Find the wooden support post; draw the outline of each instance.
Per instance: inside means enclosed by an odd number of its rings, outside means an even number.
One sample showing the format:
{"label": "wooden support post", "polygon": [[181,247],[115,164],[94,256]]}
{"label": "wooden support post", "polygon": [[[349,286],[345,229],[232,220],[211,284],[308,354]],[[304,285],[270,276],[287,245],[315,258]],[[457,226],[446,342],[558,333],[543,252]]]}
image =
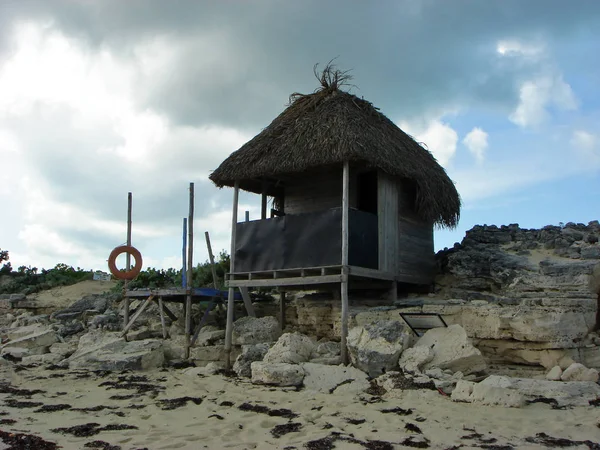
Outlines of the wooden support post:
{"label": "wooden support post", "polygon": [[249,211],[245,211],[245,222],[249,222],[250,218],[249,217]]}
{"label": "wooden support post", "polygon": [[341,298],[341,356],[343,364],[348,364],[348,354],[346,342],[348,331],[348,317],[349,313],[348,298],[348,229],[349,203],[349,162],[345,161],[343,165],[342,207],[342,243],[341,241],[342,253],[341,257],[342,267]]}
{"label": "wooden support post", "polygon": [[248,289],[248,287],[244,286],[240,286],[239,289],[242,296],[243,300],[247,313],[249,317],[256,317],[256,316],[251,300]]}
{"label": "wooden support post", "polygon": [[139,307],[133,316],[128,324],[126,325],[121,334],[121,337],[124,337],[135,322],[137,319],[154,298],[154,295],[150,295],[146,301]]}
{"label": "wooden support post", "polygon": [[285,328],[286,324],[286,317],[285,313],[286,303],[286,292],[281,290],[280,295],[280,307],[279,316],[281,329],[282,333]]}
{"label": "wooden support post", "polygon": [[262,183],[261,205],[261,220],[263,220],[267,218],[267,182],[263,178]]}
{"label": "wooden support post", "polygon": [[391,305],[392,303],[392,306],[397,299],[397,281],[392,281],[391,283],[391,287],[389,293],[389,299]]}
{"label": "wooden support post", "polygon": [[158,297],[158,301],[160,318],[163,335],[163,339],[167,339],[167,332],[164,314],[162,297]]}
{"label": "wooden support post", "polygon": [[192,304],[193,259],[193,231],[194,209],[194,183],[190,183],[189,202],[188,234],[188,254],[187,259],[188,269],[187,278],[185,314],[185,359],[189,358],[190,349]]}
{"label": "wooden support post", "polygon": [[209,233],[207,230],[205,233],[205,237],[209,259],[211,265],[211,269],[213,281],[213,286],[215,289],[219,289],[218,287],[216,269],[214,260],[214,256],[212,250]]}
{"label": "wooden support post", "polygon": [[[231,363],[230,356],[231,352],[234,312],[234,288],[230,287],[228,291],[227,316],[225,342],[226,364],[227,369],[231,369]],[[235,273],[235,255],[236,233],[239,193],[239,182],[236,180],[234,187],[232,219],[231,242],[230,265],[230,273]]]}
{"label": "wooden support post", "polygon": [[[128,246],[131,246],[132,217],[132,193],[129,191],[128,196],[127,226],[127,238],[126,242]],[[130,301],[129,297],[124,297],[124,327],[128,324],[129,320],[130,305]],[[128,272],[131,268],[131,256],[128,252],[126,255],[126,269]],[[124,290],[126,293],[128,285],[127,279],[124,283]]]}
{"label": "wooden support post", "polygon": [[182,243],[183,241],[182,250],[182,288],[185,289],[187,288],[187,259],[186,255],[187,251],[187,218],[183,218],[183,234]]}
{"label": "wooden support post", "polygon": [[163,304],[162,308],[165,314],[173,321],[177,321],[178,319],[176,315],[171,311],[170,310],[163,302]]}

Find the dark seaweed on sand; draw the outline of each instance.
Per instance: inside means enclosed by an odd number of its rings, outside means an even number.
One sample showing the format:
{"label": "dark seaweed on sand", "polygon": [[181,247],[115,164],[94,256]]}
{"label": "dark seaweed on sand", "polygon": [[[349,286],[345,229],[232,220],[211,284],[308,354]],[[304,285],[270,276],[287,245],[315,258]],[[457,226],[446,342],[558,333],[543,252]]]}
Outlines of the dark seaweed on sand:
{"label": "dark seaweed on sand", "polygon": [[37,436],[18,433],[11,433],[0,430],[0,441],[4,444],[8,446],[7,449],[14,450],[55,450],[59,447],[55,443],[47,441]]}
{"label": "dark seaweed on sand", "polygon": [[7,384],[1,382],[0,387],[0,394],[9,394],[15,396],[20,396],[28,398],[36,394],[46,393],[46,391],[40,390],[34,390],[22,389],[14,388]]}
{"label": "dark seaweed on sand", "polygon": [[85,448],[94,448],[104,450],[121,450],[121,447],[116,445],[112,445],[106,442],[98,440],[94,440],[96,441],[89,442],[85,444],[84,445]]}
{"label": "dark seaweed on sand", "polygon": [[258,413],[265,414],[275,417],[282,417],[286,418],[291,419],[298,417],[298,414],[295,413],[288,409],[271,409],[266,406],[260,405],[253,405],[249,403],[244,403],[237,408],[245,412],[246,411],[250,411]]}
{"label": "dark seaweed on sand", "polygon": [[529,437],[525,438],[525,442],[533,443],[541,445],[548,447],[556,447],[561,448],[585,445],[592,450],[600,450],[600,443],[594,442],[588,440],[582,441],[574,441],[569,439],[561,438],[556,438],[548,435],[542,432],[543,433],[537,433],[535,437]]}
{"label": "dark seaweed on sand", "polygon": [[67,404],[58,404],[54,405],[44,405],[40,408],[34,411],[36,413],[44,413],[53,412],[71,409],[71,405]]}
{"label": "dark seaweed on sand", "polygon": [[43,406],[43,403],[39,402],[20,401],[12,399],[7,399],[6,401],[5,399],[5,404],[9,407],[22,409],[23,408],[34,408]]}
{"label": "dark seaweed on sand", "polygon": [[282,436],[292,432],[298,432],[303,425],[300,423],[285,423],[287,424],[278,425],[273,428],[270,432],[275,438],[279,438]]}
{"label": "dark seaweed on sand", "polygon": [[410,409],[404,409],[400,407],[394,407],[396,408],[386,409],[380,410],[380,412],[385,414],[392,413],[403,416],[411,415],[413,411],[409,408]]}
{"label": "dark seaweed on sand", "polygon": [[338,432],[332,432],[329,436],[308,442],[303,445],[309,450],[330,450],[336,448],[335,441],[342,441],[357,444],[368,450],[393,450],[395,446],[391,443],[386,441],[372,440],[362,441],[353,437],[353,435],[343,435]]}
{"label": "dark seaweed on sand", "polygon": [[89,437],[97,434],[104,431],[118,431],[123,430],[138,429],[138,427],[132,425],[120,424],[113,424],[102,427],[97,423],[86,423],[88,424],[79,425],[71,427],[65,428],[61,428],[51,429],[51,431],[55,433],[66,434],[70,434],[76,437]]}
{"label": "dark seaweed on sand", "polygon": [[201,404],[204,398],[198,397],[193,397],[185,396],[180,398],[160,400],[157,402],[161,407],[162,410],[171,410],[185,406],[188,402],[192,402],[197,405]]}

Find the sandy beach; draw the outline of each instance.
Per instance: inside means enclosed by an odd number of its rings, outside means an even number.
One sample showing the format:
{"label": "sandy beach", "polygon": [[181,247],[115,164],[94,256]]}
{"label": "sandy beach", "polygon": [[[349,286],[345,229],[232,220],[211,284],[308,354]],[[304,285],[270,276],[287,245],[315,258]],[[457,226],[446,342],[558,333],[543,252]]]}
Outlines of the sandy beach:
{"label": "sandy beach", "polygon": [[[4,443],[8,432],[15,440],[18,434],[35,435],[48,443],[32,442],[30,447],[4,446],[0,448],[129,449],[194,449],[198,448],[267,449],[343,449],[458,448],[527,449],[567,446],[574,448],[600,448],[600,415],[596,406],[556,410],[544,403],[532,404],[520,409],[481,406],[454,402],[434,390],[396,390],[386,393],[373,391],[355,396],[317,393],[312,391],[252,385],[249,380],[217,375],[208,376],[186,373],[186,369],[163,369],[150,372],[98,373],[65,369],[14,369],[9,369],[11,384],[2,385],[1,427]],[[27,438],[20,436],[22,446]]]}

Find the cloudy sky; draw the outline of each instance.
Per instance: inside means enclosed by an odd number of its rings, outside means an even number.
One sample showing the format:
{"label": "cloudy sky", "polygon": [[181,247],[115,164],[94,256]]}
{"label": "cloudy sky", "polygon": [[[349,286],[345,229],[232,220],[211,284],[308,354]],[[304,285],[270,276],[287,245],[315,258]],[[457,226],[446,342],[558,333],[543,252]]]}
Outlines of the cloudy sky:
{"label": "cloudy sky", "polygon": [[[450,246],[475,224],[520,224],[526,228],[571,221],[584,222],[600,218],[600,1],[556,1],[382,0],[378,1],[268,0],[228,1],[96,0],[0,0],[0,248],[10,250],[13,268],[23,264],[49,268],[60,262],[104,271],[109,250],[125,241],[127,192],[134,192],[133,243],[144,255],[146,266],[180,267],[182,217],[187,216],[188,182],[196,183],[196,260],[207,259],[202,231],[209,230],[216,250],[228,248],[232,190],[217,190],[206,177],[230,153],[263,129],[285,106],[291,92],[311,92],[316,86],[312,66],[336,58],[341,69],[352,69],[355,94],[372,101],[382,112],[428,147],[456,183],[465,205],[458,229],[436,231],[436,249]],[[246,194],[239,209],[257,216],[258,199]]]}

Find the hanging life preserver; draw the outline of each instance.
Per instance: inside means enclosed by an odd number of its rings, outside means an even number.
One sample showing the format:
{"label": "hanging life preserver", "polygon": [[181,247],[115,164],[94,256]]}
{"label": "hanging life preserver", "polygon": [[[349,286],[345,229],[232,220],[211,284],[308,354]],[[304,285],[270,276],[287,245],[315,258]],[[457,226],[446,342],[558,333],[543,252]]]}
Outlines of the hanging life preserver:
{"label": "hanging life preserver", "polygon": [[[110,254],[108,261],[108,266],[110,271],[115,278],[122,280],[132,280],[140,274],[143,263],[141,254],[134,246],[123,245],[115,248]],[[123,253],[129,253],[135,260],[135,265],[130,271],[120,271],[116,266],[116,258]]]}

